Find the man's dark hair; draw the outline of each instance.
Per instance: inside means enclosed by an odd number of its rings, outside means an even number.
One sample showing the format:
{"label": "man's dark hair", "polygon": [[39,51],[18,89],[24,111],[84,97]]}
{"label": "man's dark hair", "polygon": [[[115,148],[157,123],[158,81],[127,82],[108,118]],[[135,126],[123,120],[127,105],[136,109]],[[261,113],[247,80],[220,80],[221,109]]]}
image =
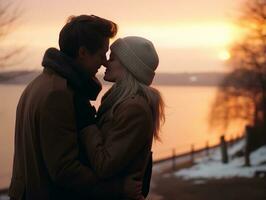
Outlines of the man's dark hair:
{"label": "man's dark hair", "polygon": [[82,15],[78,16],[70,16],[67,22],[60,32],[59,37],[59,46],[61,51],[70,57],[75,58],[78,56],[78,52],[80,47],[84,47],[92,54],[96,53],[99,49],[103,47],[105,39],[114,37],[117,33],[117,25],[113,22],[109,20],[105,19],[92,15]]}

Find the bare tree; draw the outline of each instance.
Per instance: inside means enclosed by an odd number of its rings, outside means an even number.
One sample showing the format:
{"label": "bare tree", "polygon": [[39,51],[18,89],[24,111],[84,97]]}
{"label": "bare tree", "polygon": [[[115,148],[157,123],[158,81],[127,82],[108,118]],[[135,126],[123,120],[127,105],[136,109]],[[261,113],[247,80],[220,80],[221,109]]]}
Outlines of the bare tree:
{"label": "bare tree", "polygon": [[[0,41],[4,41],[8,35],[14,31],[18,24],[18,17],[20,16],[21,12],[22,11],[18,8],[19,7],[14,5],[14,1],[12,1],[0,0]],[[0,44],[1,51],[0,56],[0,67],[6,66],[7,64],[11,64],[10,61],[15,55],[21,52],[22,48],[23,47],[16,47],[13,49],[5,50],[1,44],[0,42]]]}
{"label": "bare tree", "polygon": [[239,26],[243,31],[243,36],[231,46],[230,52],[231,57],[228,63],[232,70],[220,85],[216,99],[211,109],[209,121],[212,128],[217,128],[218,126],[222,132],[226,131],[229,127],[235,123],[240,122],[245,125],[250,125],[264,131],[260,131],[265,137],[266,109],[266,0],[247,0],[243,5],[240,16],[237,21]]}

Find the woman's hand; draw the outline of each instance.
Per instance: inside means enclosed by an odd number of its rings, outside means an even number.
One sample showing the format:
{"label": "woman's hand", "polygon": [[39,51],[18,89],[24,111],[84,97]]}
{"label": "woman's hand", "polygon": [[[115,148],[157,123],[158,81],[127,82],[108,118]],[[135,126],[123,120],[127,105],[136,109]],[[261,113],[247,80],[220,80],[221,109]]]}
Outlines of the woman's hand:
{"label": "woman's hand", "polygon": [[132,176],[130,176],[125,179],[124,190],[125,195],[127,199],[138,200],[143,200],[145,199],[142,194],[142,181],[135,180]]}

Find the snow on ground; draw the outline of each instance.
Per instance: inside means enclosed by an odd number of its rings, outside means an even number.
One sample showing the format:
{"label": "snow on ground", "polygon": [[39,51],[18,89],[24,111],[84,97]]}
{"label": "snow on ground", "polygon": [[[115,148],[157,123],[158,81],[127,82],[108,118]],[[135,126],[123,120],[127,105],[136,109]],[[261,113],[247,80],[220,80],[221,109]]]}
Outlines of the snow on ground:
{"label": "snow on ground", "polygon": [[6,195],[2,195],[1,197],[0,195],[0,200],[9,200],[10,198]]}
{"label": "snow on ground", "polygon": [[232,147],[228,149],[229,159],[229,164],[222,164],[221,159],[221,155],[220,148],[217,148],[213,153],[213,154],[208,157],[201,158],[196,160],[196,164],[190,168],[180,170],[175,172],[175,176],[180,177],[187,180],[190,179],[208,179],[212,178],[217,179],[237,177],[245,177],[247,178],[254,177],[255,171],[259,170],[266,171],[266,145],[260,148],[250,154],[250,159],[251,167],[244,167],[244,157],[239,157],[232,159],[232,155],[245,146],[244,139],[236,144]]}

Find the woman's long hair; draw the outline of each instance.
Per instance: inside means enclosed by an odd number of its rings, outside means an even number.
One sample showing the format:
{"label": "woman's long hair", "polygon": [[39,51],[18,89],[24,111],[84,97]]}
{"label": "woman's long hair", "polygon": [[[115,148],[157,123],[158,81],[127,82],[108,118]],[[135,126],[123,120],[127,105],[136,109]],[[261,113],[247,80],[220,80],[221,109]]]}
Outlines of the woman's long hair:
{"label": "woman's long hair", "polygon": [[148,102],[151,108],[154,124],[153,131],[153,135],[156,140],[160,140],[159,133],[161,125],[165,122],[164,106],[164,102],[159,91],[153,87],[143,84],[138,81],[126,70],[125,75],[123,79],[115,83],[106,93],[103,97],[98,113],[100,115],[108,109],[111,109],[110,116],[108,117],[112,117],[116,107],[125,100],[132,97],[134,95],[138,94],[144,97]]}

